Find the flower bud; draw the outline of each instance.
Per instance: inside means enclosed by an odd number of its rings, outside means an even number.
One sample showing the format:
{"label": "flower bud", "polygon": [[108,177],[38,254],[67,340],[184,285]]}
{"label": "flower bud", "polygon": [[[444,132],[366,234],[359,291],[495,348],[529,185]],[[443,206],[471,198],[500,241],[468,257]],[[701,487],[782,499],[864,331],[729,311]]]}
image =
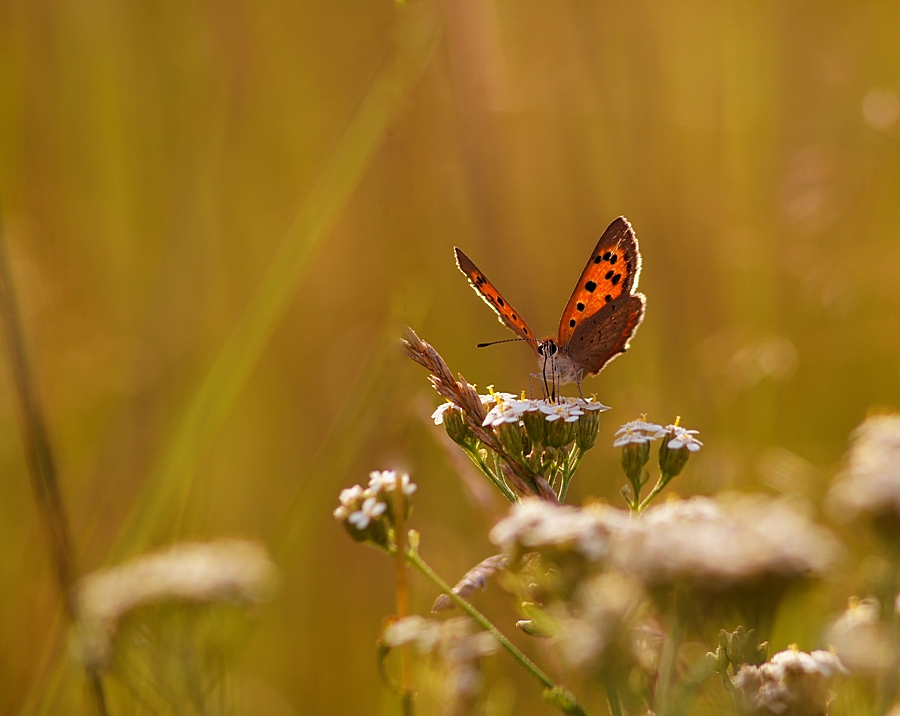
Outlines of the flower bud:
{"label": "flower bud", "polygon": [[474,435],[468,425],[466,419],[464,412],[460,409],[454,406],[446,410],[443,416],[443,423],[448,436],[456,443],[463,446],[471,445],[474,440]]}
{"label": "flower bud", "polygon": [[538,446],[545,444],[548,424],[543,413],[536,410],[530,410],[522,413],[522,422],[524,423],[525,429],[533,445]]}
{"label": "flower bud", "polygon": [[667,480],[671,479],[680,474],[689,458],[690,452],[686,447],[674,448],[669,448],[669,443],[672,442],[672,434],[668,433],[663,439],[659,452],[659,466],[663,476]]}
{"label": "flower bud", "polygon": [[623,448],[621,465],[628,479],[633,485],[641,485],[641,475],[644,467],[649,460],[650,454],[650,442],[644,442],[638,443],[634,442],[629,442]]}
{"label": "flower bud", "polygon": [[497,426],[495,430],[501,445],[508,454],[518,461],[524,460],[524,445],[522,428],[516,423],[505,422]]}
{"label": "flower bud", "polygon": [[546,442],[550,447],[559,448],[563,447],[574,441],[577,431],[577,422],[567,422],[564,420],[556,420],[548,424]]}
{"label": "flower bud", "polygon": [[577,423],[577,431],[576,444],[582,451],[586,451],[590,449],[594,446],[599,432],[601,410],[589,410],[582,416]]}

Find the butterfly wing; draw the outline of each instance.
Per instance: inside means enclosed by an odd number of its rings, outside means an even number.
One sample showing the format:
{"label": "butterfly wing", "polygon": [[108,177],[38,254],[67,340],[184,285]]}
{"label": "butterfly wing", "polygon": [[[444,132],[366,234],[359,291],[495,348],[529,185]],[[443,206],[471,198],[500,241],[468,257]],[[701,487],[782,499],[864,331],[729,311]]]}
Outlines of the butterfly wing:
{"label": "butterfly wing", "polygon": [[[602,311],[605,307],[613,305],[620,297],[632,295],[637,287],[641,268],[641,260],[637,240],[630,224],[624,217],[618,217],[609,226],[600,238],[587,263],[563,312],[558,329],[559,345],[569,345],[581,326],[596,328],[599,324],[595,318],[587,325],[587,320],[597,316],[612,316],[623,306],[619,305],[609,311]],[[643,313],[643,296],[641,296],[641,316]],[[589,372],[596,373],[599,369]]]}
{"label": "butterfly wing", "polygon": [[583,376],[596,374],[615,357],[628,349],[630,340],[643,319],[646,298],[640,293],[619,297],[579,323],[575,329],[570,342],[561,349],[582,372]]}
{"label": "butterfly wing", "polygon": [[475,265],[459,248],[454,248],[457,266],[467,277],[472,287],[494,311],[502,323],[520,337],[528,341],[537,350],[537,344],[534,334],[519,314]]}

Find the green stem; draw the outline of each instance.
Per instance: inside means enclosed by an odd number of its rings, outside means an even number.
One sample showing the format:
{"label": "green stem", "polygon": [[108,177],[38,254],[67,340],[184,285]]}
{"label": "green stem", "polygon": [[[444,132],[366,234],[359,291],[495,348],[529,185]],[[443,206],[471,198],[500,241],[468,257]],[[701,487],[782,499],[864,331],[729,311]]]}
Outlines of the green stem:
{"label": "green stem", "polygon": [[610,683],[606,687],[608,705],[611,716],[626,716],[616,687]]}
{"label": "green stem", "polygon": [[586,452],[576,447],[570,455],[567,461],[568,467],[564,472],[559,492],[559,501],[561,504],[565,503],[570,482],[578,468],[585,453]]}
{"label": "green stem", "polygon": [[676,605],[677,596],[673,595],[673,600],[668,620],[668,633],[665,639],[661,655],[658,676],[658,682],[654,702],[654,712],[659,716],[669,716],[671,712],[672,698],[670,694],[673,688],[673,680],[676,659],[680,638],[679,622]]}
{"label": "green stem", "polygon": [[466,453],[477,467],[486,475],[509,501],[514,505],[518,500],[516,496],[502,478],[497,476],[489,467],[482,457],[477,449],[469,450],[467,448]]}
{"label": "green stem", "polygon": [[669,475],[662,473],[655,486],[644,500],[640,504],[637,508],[637,512],[641,513],[649,504],[666,486],[671,479]]}
{"label": "green stem", "polygon": [[406,552],[409,563],[446,594],[458,606],[495,637],[511,656],[533,675],[548,689],[553,689],[557,685],[504,635],[480,612],[471,604],[453,592],[451,587],[424,562],[417,552],[408,548]]}

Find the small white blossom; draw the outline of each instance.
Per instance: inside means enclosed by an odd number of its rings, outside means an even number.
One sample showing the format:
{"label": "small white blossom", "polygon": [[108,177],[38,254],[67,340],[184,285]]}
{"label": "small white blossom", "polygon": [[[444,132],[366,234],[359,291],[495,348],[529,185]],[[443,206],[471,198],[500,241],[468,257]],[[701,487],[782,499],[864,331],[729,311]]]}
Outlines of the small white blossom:
{"label": "small white blossom", "polygon": [[573,399],[576,404],[582,409],[590,411],[606,411],[611,409],[609,407],[592,398],[590,399]]}
{"label": "small white blossom", "polygon": [[667,445],[668,449],[677,449],[686,448],[691,452],[699,451],[703,444],[694,437],[700,431],[694,430],[687,430],[678,426],[670,425],[664,429],[666,434],[673,434],[674,438],[669,441]]}
{"label": "small white blossom", "polygon": [[627,423],[619,428],[615,434],[617,437],[613,444],[613,447],[622,447],[628,444],[641,444],[646,443],[663,436],[665,433],[664,429],[659,425],[640,420],[635,420]]}
{"label": "small white blossom", "polygon": [[498,392],[494,392],[489,394],[481,395],[479,397],[483,405],[494,404],[516,400],[517,396],[513,394],[504,392]]}
{"label": "small white blossom", "polygon": [[350,515],[347,521],[361,531],[366,529],[371,522],[379,517],[386,511],[387,507],[386,503],[380,502],[374,497],[369,497],[364,502],[361,508]]}
{"label": "small white blossom", "polygon": [[362,487],[358,484],[342,490],[339,495],[339,500],[341,505],[346,507],[357,504],[363,497],[364,492]]}
{"label": "small white blossom", "polygon": [[[397,484],[398,477],[396,471],[372,471],[370,475],[369,490],[375,495],[383,494],[389,492],[393,492]],[[399,479],[404,496],[414,494],[417,489],[417,485],[411,481],[408,474],[403,474]]]}
{"label": "small white blossom", "polygon": [[431,416],[436,426],[437,425],[441,425],[444,420],[444,414],[447,410],[454,409],[459,409],[456,405],[450,402],[446,402],[437,408]]}
{"label": "small white blossom", "polygon": [[561,401],[557,403],[544,402],[540,405],[540,409],[546,416],[547,422],[552,422],[560,419],[567,423],[575,422],[584,414],[582,409],[576,403],[567,401]]}
{"label": "small white blossom", "polygon": [[522,414],[530,409],[529,404],[530,401],[522,401],[513,399],[500,402],[492,408],[487,414],[483,422],[483,426],[489,426],[496,427],[504,423],[510,423],[515,424],[519,423]]}

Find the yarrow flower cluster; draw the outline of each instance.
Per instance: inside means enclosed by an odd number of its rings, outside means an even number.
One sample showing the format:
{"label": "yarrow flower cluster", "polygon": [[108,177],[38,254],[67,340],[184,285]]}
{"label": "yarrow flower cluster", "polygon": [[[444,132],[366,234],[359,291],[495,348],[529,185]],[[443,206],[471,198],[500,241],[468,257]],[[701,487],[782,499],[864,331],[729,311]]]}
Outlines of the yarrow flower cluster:
{"label": "yarrow flower cluster", "polygon": [[[555,402],[544,399],[531,399],[519,398],[511,393],[499,392],[479,395],[483,406],[490,409],[482,423],[486,427],[496,427],[505,423],[519,424],[524,414],[530,412],[540,412],[549,423],[559,420],[570,423],[575,422],[586,413],[609,410],[609,407],[593,399],[562,397]],[[452,402],[446,402],[437,408],[432,415],[435,425],[443,425],[447,411],[462,410]]]}
{"label": "yarrow flower cluster", "polygon": [[[519,398],[509,393],[491,391],[480,396],[472,392],[471,397],[477,397],[483,411],[477,415],[451,400],[437,408],[431,416],[436,425],[443,425],[449,437],[463,448],[477,464],[512,502],[517,497],[506,483],[507,479],[520,494],[534,494],[551,501],[564,500],[568,483],[584,452],[595,444],[600,424],[600,414],[610,408],[595,400],[563,397],[555,401]],[[484,459],[488,447],[504,458],[510,470],[490,471]]]}
{"label": "yarrow flower cluster", "polygon": [[417,489],[417,485],[411,481],[408,474],[399,475],[394,471],[372,471],[367,489],[357,485],[342,490],[339,496],[339,505],[333,512],[335,519],[342,523],[353,539],[359,541],[369,541],[382,546],[388,546],[388,532],[394,521],[394,493],[399,483],[403,498],[405,517],[410,512],[409,498]]}
{"label": "yarrow flower cluster", "polygon": [[[680,417],[676,422],[665,427],[648,422],[644,418],[623,424],[617,432],[612,446],[623,448],[622,459],[622,466],[629,483],[622,491],[632,510],[639,511],[663,489],[668,482],[682,471],[691,453],[697,452],[703,444],[695,437],[699,431],[685,429],[679,425]],[[660,478],[648,497],[643,502],[640,498],[641,490],[650,478],[644,469],[650,458],[650,442],[663,438],[659,451]]]}
{"label": "yarrow flower cluster", "polygon": [[836,655],[832,652],[819,650],[808,653],[793,648],[774,655],[770,661],[759,666],[745,665],[732,679],[735,689],[735,699],[739,709],[745,714],[790,714],[794,716],[820,716],[827,712],[827,705],[834,697],[831,686],[837,677],[848,673]]}
{"label": "yarrow flower cluster", "polygon": [[853,443],[846,459],[846,466],[829,495],[829,501],[835,516],[842,520],[849,520],[861,515],[866,515],[884,523],[891,535],[895,534],[897,525],[900,521],[900,414],[871,416],[852,433]]}
{"label": "yarrow flower cluster", "polygon": [[444,669],[443,699],[453,713],[469,712],[472,700],[477,696],[482,687],[481,660],[495,653],[500,645],[490,632],[474,630],[474,622],[468,617],[456,617],[441,621],[412,615],[391,623],[384,631],[384,640],[387,645],[394,648],[409,644],[415,644],[421,653],[433,655]]}

